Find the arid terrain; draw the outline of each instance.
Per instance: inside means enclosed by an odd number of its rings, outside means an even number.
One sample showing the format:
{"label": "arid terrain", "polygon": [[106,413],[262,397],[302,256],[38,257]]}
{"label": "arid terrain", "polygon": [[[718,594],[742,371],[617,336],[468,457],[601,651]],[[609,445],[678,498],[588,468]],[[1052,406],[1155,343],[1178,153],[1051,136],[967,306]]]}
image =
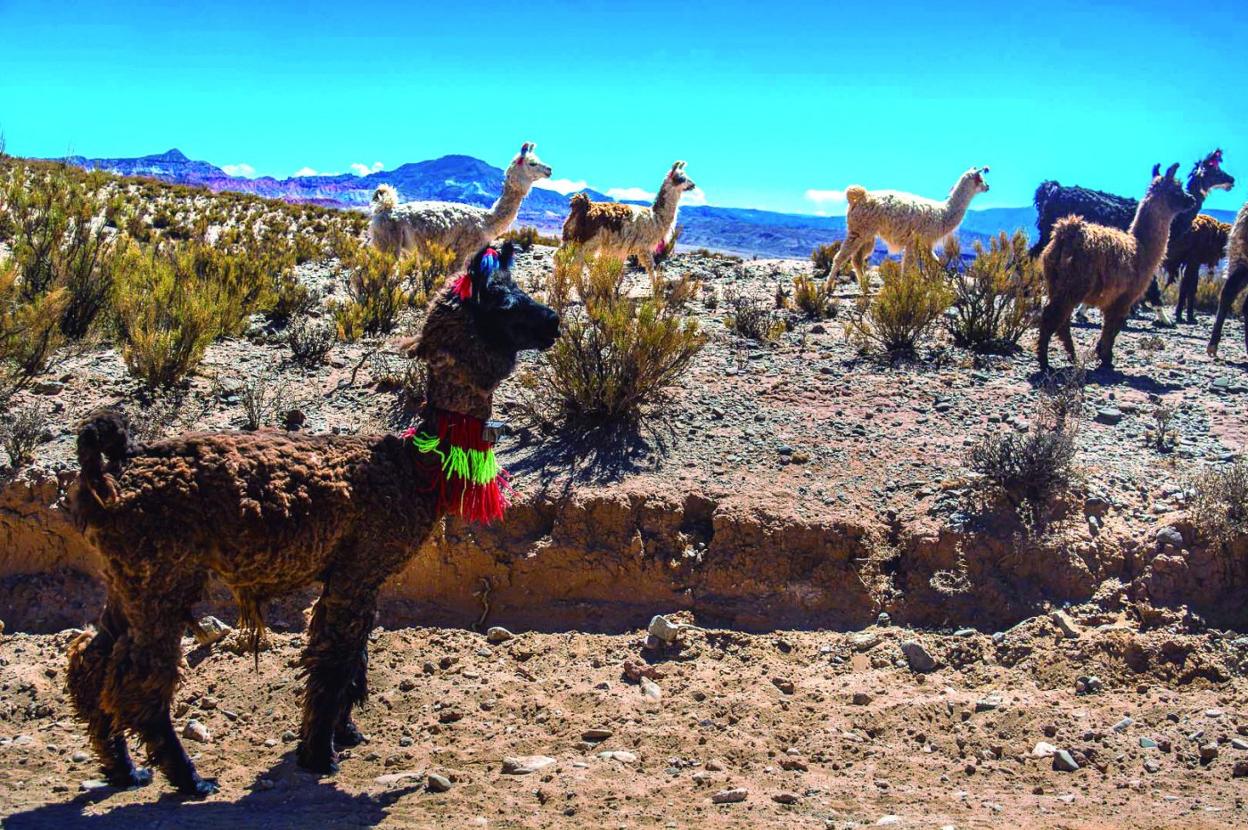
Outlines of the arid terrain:
{"label": "arid terrain", "polygon": [[[62,506],[75,474],[75,423],[98,404],[123,404],[149,439],[193,428],[240,429],[249,395],[267,394],[266,425],[320,432],[397,431],[404,425],[406,364],[389,337],[334,344],[325,365],[309,368],[291,362],[285,332],[256,319],[244,335],[218,340],[181,393],[148,396],[107,342],[70,346],[9,405],[39,405],[48,423],[33,464],[11,475],[0,496],[0,811],[4,827],[124,826],[841,827],[1221,827],[1248,825],[1248,700],[1248,540],[1208,544],[1188,514],[1194,476],[1243,452],[1248,381],[1239,323],[1229,323],[1219,362],[1203,355],[1210,321],[1166,330],[1134,317],[1118,342],[1118,374],[1088,374],[1080,409],[1075,482],[1031,519],[981,494],[966,453],[986,433],[1029,430],[1043,397],[1030,344],[1012,356],[977,356],[936,336],[907,361],[862,357],[844,336],[858,287],[838,287],[836,317],[813,321],[775,303],[810,262],[748,261],[683,251],[666,269],[703,283],[689,305],[708,341],[641,439],[606,448],[580,446],[525,422],[519,379],[500,389],[498,410],[515,428],[499,452],[522,496],[501,526],[476,530],[451,521],[387,587],[371,645],[371,698],[359,721],[370,742],[351,750],[337,777],[316,780],[293,765],[300,687],[294,667],[312,591],[275,604],[267,616],[275,644],[254,663],[229,637],[207,649],[186,640],[188,667],[174,722],[208,739],[188,739],[201,770],[223,788],[203,803],[181,803],[161,780],[133,793],[103,789],[63,690],[65,644],[100,611],[95,560]],[[753,297],[774,322],[772,340],[749,340],[727,326],[731,296]],[[654,613],[702,626],[665,649],[644,649],[645,627]],[[300,264],[298,278],[331,300],[346,290],[332,261]],[[554,251],[538,245],[521,255],[518,282],[540,288]],[[219,587],[198,611],[234,623],[229,596]],[[1074,335],[1088,349],[1099,330],[1095,316]],[[522,775],[506,759],[549,757]],[[1161,412],[1173,439],[1164,448],[1154,432]],[[482,635],[493,625],[515,634],[494,644]]]}

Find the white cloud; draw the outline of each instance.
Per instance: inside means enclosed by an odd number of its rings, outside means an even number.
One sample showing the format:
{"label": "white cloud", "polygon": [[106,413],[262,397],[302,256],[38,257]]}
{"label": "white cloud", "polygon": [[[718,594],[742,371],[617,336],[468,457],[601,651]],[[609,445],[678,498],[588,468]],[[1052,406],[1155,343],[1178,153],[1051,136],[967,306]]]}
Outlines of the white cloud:
{"label": "white cloud", "polygon": [[383,169],[383,164],[379,161],[372,163],[371,167],[362,163],[352,163],[349,168],[358,176],[362,177],[379,171]]}
{"label": "white cloud", "polygon": [[804,193],[807,199],[821,205],[827,203],[841,204],[846,202],[845,190],[834,190],[809,189]]}
{"label": "white cloud", "polygon": [[681,203],[686,205],[695,206],[702,206],[707,204],[706,193],[696,186],[693,190],[687,192],[682,195]]}
{"label": "white cloud", "polygon": [[653,200],[656,194],[645,190],[639,187],[631,187],[627,188],[611,188],[606,191],[607,195],[618,200],[647,201]]}
{"label": "white cloud", "polygon": [[292,177],[304,177],[321,175],[314,169],[306,166],[301,168],[292,174]]}
{"label": "white cloud", "polygon": [[541,180],[534,185],[535,187],[550,190],[565,195],[586,189],[590,185],[584,180],[556,179],[551,179],[547,180]]}
{"label": "white cloud", "polygon": [[222,167],[223,172],[232,177],[254,177],[256,173],[255,169],[251,165],[244,163],[238,163],[240,164],[226,165]]}

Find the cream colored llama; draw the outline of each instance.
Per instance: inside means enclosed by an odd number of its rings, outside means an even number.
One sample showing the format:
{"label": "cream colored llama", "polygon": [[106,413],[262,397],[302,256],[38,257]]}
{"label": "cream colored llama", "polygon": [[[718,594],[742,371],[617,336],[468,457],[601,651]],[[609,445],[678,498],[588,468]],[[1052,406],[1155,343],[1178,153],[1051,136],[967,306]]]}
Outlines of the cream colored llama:
{"label": "cream colored llama", "polygon": [[527,142],[506,171],[501,195],[491,208],[441,201],[417,201],[400,204],[397,191],[389,185],[379,185],[372,198],[371,239],[379,249],[402,255],[410,252],[420,244],[433,242],[449,247],[456,255],[455,272],[463,271],[472,256],[484,246],[491,243],[510,228],[534,183],[552,174],[552,168],[541,162],[534,151],[535,144]]}
{"label": "cream colored llama", "polygon": [[622,260],[635,255],[654,285],[655,279],[654,253],[658,246],[667,244],[675,225],[678,205],[681,195],[697,186],[685,175],[685,161],[676,161],[666,176],[651,207],[607,202],[593,202],[583,193],[574,194],[570,201],[570,213],[563,226],[562,244],[578,246],[577,271],[581,268],[586,257],[591,255],[608,256]]}
{"label": "cream colored llama", "polygon": [[973,197],[990,189],[982,176],[990,171],[988,167],[968,169],[959,179],[944,202],[938,202],[911,195],[885,191],[869,192],[859,185],[852,185],[846,189],[848,208],[846,217],[847,235],[834,261],[831,271],[833,275],[839,275],[841,267],[847,262],[852,263],[860,282],[865,282],[864,254],[869,254],[877,236],[882,237],[891,249],[904,249],[903,269],[913,265],[913,256],[934,255],[932,245],[957,230]]}

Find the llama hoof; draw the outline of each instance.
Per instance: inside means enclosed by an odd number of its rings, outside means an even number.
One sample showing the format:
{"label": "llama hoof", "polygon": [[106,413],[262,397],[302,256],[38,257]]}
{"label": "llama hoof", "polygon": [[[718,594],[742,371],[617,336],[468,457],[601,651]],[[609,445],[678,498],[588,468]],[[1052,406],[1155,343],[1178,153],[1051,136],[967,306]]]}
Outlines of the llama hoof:
{"label": "llama hoof", "polygon": [[120,789],[127,789],[147,786],[152,780],[152,771],[145,768],[131,768],[107,774],[105,780],[113,787]]}
{"label": "llama hoof", "polygon": [[327,775],[335,774],[340,770],[335,752],[314,754],[305,753],[301,748],[297,757],[297,764],[303,769],[316,774]]}
{"label": "llama hoof", "polygon": [[201,779],[197,776],[190,781],[178,787],[180,793],[184,796],[190,798],[204,798],[216,792],[219,788],[217,784],[213,781]]}
{"label": "llama hoof", "polygon": [[336,730],[334,736],[334,742],[336,747],[348,748],[357,746],[364,742],[365,738],[356,725],[352,722],[348,722],[345,726]]}

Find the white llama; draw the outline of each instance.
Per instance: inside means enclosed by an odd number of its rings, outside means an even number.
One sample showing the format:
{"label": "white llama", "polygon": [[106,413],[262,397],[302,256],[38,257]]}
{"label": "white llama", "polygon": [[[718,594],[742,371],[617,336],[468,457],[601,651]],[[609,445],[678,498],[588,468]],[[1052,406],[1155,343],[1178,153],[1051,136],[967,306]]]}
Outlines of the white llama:
{"label": "white llama", "polygon": [[846,189],[848,208],[846,217],[847,235],[833,263],[832,274],[837,276],[845,262],[852,262],[860,282],[866,281],[864,254],[869,254],[877,236],[882,237],[891,249],[904,249],[903,268],[911,267],[915,256],[934,255],[933,244],[957,230],[973,197],[990,189],[982,176],[990,171],[988,167],[968,169],[959,179],[943,203],[911,195],[885,191],[869,192],[859,185],[852,185]]}
{"label": "white llama", "polygon": [[502,194],[491,208],[441,201],[417,201],[400,204],[397,191],[389,185],[379,185],[372,198],[371,239],[376,248],[400,255],[411,252],[423,243],[438,243],[451,249],[456,255],[456,272],[464,270],[472,256],[484,246],[491,243],[510,228],[534,183],[552,174],[552,168],[541,162],[534,152],[535,145],[530,142],[525,144],[505,172]]}

